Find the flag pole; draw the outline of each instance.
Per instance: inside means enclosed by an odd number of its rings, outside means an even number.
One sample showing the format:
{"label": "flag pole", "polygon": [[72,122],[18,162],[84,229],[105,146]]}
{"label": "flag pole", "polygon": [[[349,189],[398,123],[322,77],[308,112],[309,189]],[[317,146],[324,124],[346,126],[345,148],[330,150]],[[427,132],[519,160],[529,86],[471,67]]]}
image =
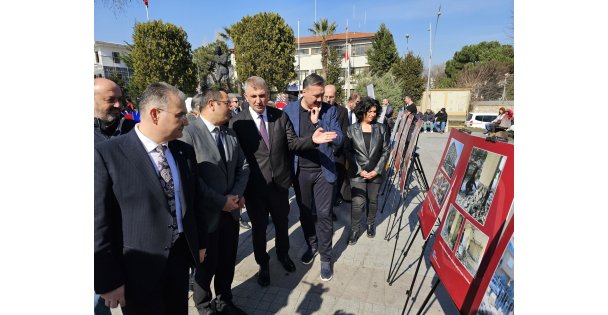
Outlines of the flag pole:
{"label": "flag pole", "polygon": [[347,69],[346,80],[347,80],[346,84],[347,90],[347,94],[346,92],[347,100],[350,96],[350,58],[348,50],[348,20],[347,18],[346,24],[346,28],[345,47],[345,53],[347,65]]}

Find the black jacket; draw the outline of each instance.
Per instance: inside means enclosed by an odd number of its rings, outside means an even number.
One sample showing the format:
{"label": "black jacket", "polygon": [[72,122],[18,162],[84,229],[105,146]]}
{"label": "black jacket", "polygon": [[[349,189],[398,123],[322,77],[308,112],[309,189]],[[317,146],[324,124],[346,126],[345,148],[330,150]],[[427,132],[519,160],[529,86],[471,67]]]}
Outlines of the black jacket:
{"label": "black jacket", "polygon": [[350,164],[348,175],[351,181],[362,182],[367,180],[358,175],[362,170],[371,171],[376,171],[378,174],[371,182],[378,183],[382,182],[386,163],[390,152],[389,145],[390,136],[387,126],[383,124],[377,123],[372,124],[372,132],[370,142],[370,151],[367,150],[363,137],[360,121],[348,127],[345,148],[345,152]]}

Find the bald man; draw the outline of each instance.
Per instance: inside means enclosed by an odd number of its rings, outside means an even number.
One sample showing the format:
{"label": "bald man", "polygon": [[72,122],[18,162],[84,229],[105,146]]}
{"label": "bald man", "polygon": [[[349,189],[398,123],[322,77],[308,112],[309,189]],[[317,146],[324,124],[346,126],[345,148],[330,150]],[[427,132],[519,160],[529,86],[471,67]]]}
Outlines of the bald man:
{"label": "bald man", "polygon": [[[345,164],[344,145],[344,141],[339,145],[333,145],[337,177],[336,185],[334,187],[333,203],[334,207],[339,206],[344,200],[341,192],[346,172]],[[336,103],[336,86],[331,84],[325,86],[324,101],[330,105],[335,106],[337,113],[337,119],[343,134],[345,134],[349,125],[348,118],[348,110],[343,106]],[[332,218],[335,222],[338,218],[332,212]]]}
{"label": "bald man", "polygon": [[108,79],[102,78],[96,78],[94,81],[94,143],[98,143],[109,139],[112,137],[128,133],[135,126],[135,121],[126,119],[121,115],[122,99],[122,92],[120,87],[114,82]]}

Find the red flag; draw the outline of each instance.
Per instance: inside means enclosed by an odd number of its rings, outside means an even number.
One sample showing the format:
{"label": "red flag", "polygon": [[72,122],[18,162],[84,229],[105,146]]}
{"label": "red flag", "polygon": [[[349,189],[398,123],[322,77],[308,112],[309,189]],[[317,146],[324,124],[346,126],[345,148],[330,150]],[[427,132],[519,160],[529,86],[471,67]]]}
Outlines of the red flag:
{"label": "red flag", "polygon": [[148,8],[148,0],[143,0],[144,3],[147,8]]}

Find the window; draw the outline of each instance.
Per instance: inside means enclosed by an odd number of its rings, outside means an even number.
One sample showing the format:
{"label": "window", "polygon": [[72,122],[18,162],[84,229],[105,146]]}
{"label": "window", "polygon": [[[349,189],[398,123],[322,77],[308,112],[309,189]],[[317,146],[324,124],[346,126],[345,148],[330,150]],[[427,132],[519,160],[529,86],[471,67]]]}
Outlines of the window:
{"label": "window", "polygon": [[95,62],[98,63],[100,62],[99,57],[99,52],[97,51],[95,51]]}
{"label": "window", "polygon": [[310,55],[310,48],[302,48],[296,51],[298,55]]}
{"label": "window", "polygon": [[113,62],[117,64],[120,63],[120,54],[117,52],[112,52],[112,54]]}
{"label": "window", "polygon": [[335,49],[336,49],[337,52],[339,56],[344,57],[344,45],[341,45],[337,46],[330,46]]}
{"label": "window", "polygon": [[352,56],[365,56],[367,51],[371,48],[371,44],[367,43],[368,44],[362,44],[352,45]]}
{"label": "window", "polygon": [[369,70],[369,67],[356,67],[351,70],[353,70],[353,74],[356,75],[363,73]]}
{"label": "window", "polygon": [[319,47],[315,47],[311,48],[311,55],[321,54],[321,48]]}
{"label": "window", "polygon": [[298,75],[298,77],[300,84],[302,83],[308,74],[308,70],[300,70],[302,71],[297,71]]}

